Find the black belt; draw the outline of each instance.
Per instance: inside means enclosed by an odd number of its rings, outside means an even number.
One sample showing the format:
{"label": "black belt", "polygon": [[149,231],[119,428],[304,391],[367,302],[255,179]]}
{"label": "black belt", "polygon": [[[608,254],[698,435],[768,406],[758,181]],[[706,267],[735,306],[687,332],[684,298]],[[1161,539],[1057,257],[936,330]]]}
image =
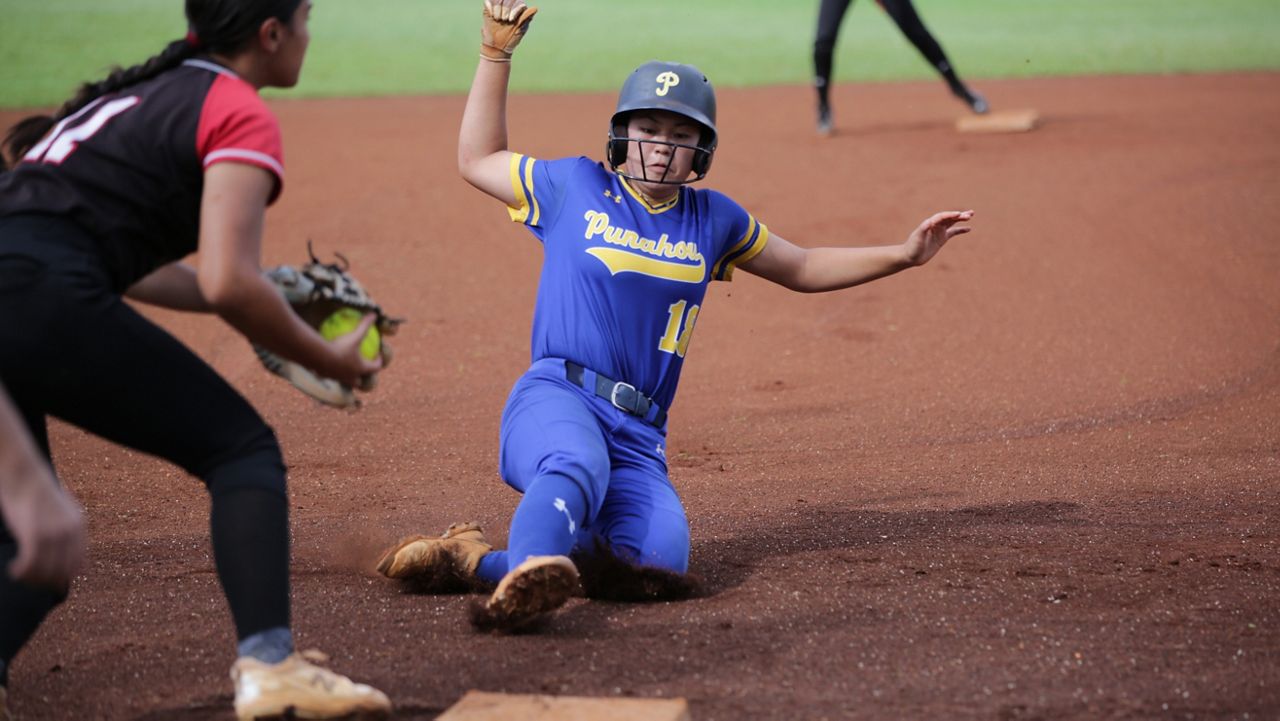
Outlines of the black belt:
{"label": "black belt", "polygon": [[627,413],[638,417],[658,429],[662,429],[666,419],[666,412],[651,399],[639,391],[631,384],[613,380],[571,361],[565,360],[566,378],[571,382],[607,400],[615,407]]}

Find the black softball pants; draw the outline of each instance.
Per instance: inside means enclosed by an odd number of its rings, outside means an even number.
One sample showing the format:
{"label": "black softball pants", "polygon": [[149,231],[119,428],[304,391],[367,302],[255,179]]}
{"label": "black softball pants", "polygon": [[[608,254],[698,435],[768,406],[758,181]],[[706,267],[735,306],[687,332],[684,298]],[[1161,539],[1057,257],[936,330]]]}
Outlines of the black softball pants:
{"label": "black softball pants", "polygon": [[[71,221],[57,216],[23,215],[0,219],[0,377],[40,448],[49,454],[46,417],[51,415],[114,442],[171,461],[205,482],[212,497],[211,526],[215,563],[240,639],[260,631],[289,624],[288,525],[284,462],[274,433],[243,397],[179,341],[132,309],[113,289],[95,240]],[[63,597],[16,583],[0,568],[0,659],[6,665]],[[16,541],[0,522],[0,560],[16,556]]]}
{"label": "black softball pants", "polygon": [[[923,23],[910,0],[879,0],[882,6],[904,35],[936,70],[951,83],[956,81],[948,59],[942,48]],[[821,0],[814,46],[814,63],[815,77],[819,86],[824,88],[829,85],[832,72],[834,50],[840,26],[852,0]]]}

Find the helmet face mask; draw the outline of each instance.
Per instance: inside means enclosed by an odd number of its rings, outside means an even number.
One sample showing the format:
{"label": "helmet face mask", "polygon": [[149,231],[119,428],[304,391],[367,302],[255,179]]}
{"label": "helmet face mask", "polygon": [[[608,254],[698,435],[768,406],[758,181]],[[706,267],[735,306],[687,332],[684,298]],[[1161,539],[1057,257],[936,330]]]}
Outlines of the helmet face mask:
{"label": "helmet face mask", "polygon": [[[678,185],[703,179],[709,170],[717,143],[715,123],[716,105],[714,91],[705,75],[692,66],[672,62],[651,61],[639,67],[627,78],[620,92],[617,108],[611,119],[605,156],[614,172],[625,178],[658,184]],[[696,145],[628,137],[628,124],[633,113],[642,110],[656,110],[674,113],[697,124],[700,128],[699,139]],[[629,174],[625,167],[631,143],[640,143],[642,152],[646,146],[662,145],[669,146],[672,160],[682,148],[692,151],[692,177],[671,180],[664,171],[659,178],[649,177],[649,169],[642,167],[640,176]]]}
{"label": "helmet face mask", "polygon": [[[663,185],[681,185],[702,179],[710,165],[713,151],[707,148],[702,139],[695,145],[654,139],[629,137],[627,123],[612,128],[609,137],[608,149],[610,156],[610,164],[614,172],[625,178]],[[661,146],[668,149],[668,159],[665,168],[660,176],[654,178],[648,165],[642,159],[655,146]],[[677,154],[683,150],[689,152],[692,157],[690,167],[692,178],[688,172],[683,178],[676,179],[668,177],[673,165],[676,164]],[[639,175],[628,173],[627,164],[631,143],[636,145],[642,160]],[[705,138],[707,133],[703,132],[701,138]]]}

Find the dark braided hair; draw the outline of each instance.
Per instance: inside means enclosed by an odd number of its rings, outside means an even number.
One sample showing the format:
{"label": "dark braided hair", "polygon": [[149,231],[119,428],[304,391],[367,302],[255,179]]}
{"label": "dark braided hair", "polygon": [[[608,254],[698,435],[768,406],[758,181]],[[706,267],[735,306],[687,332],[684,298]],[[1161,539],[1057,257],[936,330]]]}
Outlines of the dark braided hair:
{"label": "dark braided hair", "polygon": [[[34,115],[21,120],[10,129],[4,141],[4,147],[15,164],[57,123],[72,115],[102,96],[153,78],[198,54],[234,54],[245,46],[256,34],[262,22],[273,16],[287,24],[302,0],[185,0],[185,12],[190,31],[186,38],[172,41],[159,53],[140,64],[125,68],[115,67],[105,79],[81,85],[74,96],[51,115]],[[0,171],[4,170],[4,159],[0,154]]]}

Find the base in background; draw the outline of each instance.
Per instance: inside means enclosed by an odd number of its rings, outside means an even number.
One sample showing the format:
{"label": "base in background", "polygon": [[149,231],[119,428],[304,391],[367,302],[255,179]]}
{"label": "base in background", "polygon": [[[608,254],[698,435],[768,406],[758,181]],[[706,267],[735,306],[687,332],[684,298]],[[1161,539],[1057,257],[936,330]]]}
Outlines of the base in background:
{"label": "base in background", "polygon": [[956,121],[956,129],[960,132],[995,133],[1024,132],[1032,130],[1037,124],[1039,120],[1039,115],[1037,111],[1029,109],[1023,110],[995,111],[981,115],[972,115],[960,117]]}
{"label": "base in background", "polygon": [[597,721],[604,719],[611,721],[691,721],[686,700],[682,699],[593,698],[538,695],[519,695],[483,692],[471,690],[435,721],[509,721],[515,719],[522,721]]}

